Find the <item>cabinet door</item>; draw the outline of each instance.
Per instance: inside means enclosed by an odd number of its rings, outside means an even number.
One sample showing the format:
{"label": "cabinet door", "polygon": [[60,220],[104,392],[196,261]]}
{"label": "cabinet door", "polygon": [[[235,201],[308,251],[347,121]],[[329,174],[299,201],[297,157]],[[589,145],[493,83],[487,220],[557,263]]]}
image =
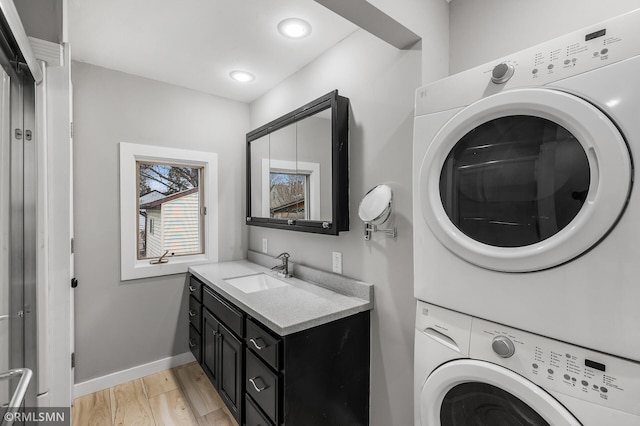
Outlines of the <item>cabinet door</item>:
{"label": "cabinet door", "polygon": [[219,344],[219,331],[221,327],[219,322],[214,317],[207,309],[203,309],[202,345],[202,351],[203,355],[202,360],[202,365],[203,369],[210,379],[215,388],[219,389],[219,378],[218,374],[219,368],[219,352],[218,348]]}
{"label": "cabinet door", "polygon": [[218,376],[218,388],[221,396],[236,419],[240,424],[240,417],[242,410],[243,358],[242,342],[221,324],[219,331],[220,370]]}

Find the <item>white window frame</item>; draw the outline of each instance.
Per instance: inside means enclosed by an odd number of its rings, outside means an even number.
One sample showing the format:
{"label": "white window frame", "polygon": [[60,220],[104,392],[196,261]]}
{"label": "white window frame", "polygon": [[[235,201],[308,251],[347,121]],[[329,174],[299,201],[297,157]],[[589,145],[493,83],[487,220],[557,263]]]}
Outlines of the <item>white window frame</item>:
{"label": "white window frame", "polygon": [[[182,273],[186,273],[190,265],[218,262],[218,157],[216,153],[120,142],[120,213],[121,235],[121,281]],[[204,202],[202,206],[206,208],[206,214],[204,218],[204,253],[200,254],[171,257],[168,263],[158,264],[151,264],[149,259],[137,260],[137,226],[138,204],[137,169],[136,165],[137,161],[165,163],[188,166],[199,166],[204,168],[202,177]]]}
{"label": "white window frame", "polygon": [[305,207],[309,212],[309,220],[320,220],[320,164],[311,162],[301,162],[263,158],[262,161],[262,217],[270,217],[270,173],[304,174],[308,176],[307,183],[309,187],[309,199]]}

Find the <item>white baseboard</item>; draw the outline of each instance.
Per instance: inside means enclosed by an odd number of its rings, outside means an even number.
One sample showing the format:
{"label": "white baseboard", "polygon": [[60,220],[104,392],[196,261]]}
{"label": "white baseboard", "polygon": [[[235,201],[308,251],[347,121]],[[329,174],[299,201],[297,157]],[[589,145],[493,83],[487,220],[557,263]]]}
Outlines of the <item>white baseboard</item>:
{"label": "white baseboard", "polygon": [[96,378],[83,382],[75,384],[73,388],[73,399],[115,386],[136,379],[185,364],[195,361],[194,355],[190,352],[185,353],[151,362]]}

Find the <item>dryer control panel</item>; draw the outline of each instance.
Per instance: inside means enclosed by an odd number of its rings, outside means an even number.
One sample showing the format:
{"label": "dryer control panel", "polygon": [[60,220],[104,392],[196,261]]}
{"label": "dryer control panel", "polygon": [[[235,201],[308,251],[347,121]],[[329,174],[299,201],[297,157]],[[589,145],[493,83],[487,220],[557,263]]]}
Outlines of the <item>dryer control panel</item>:
{"label": "dryer control panel", "polygon": [[[640,363],[593,351],[508,327],[479,319],[473,318],[470,345],[470,358],[489,361],[509,369],[523,376],[547,390],[555,391],[590,402],[640,416],[640,404],[637,399],[640,394]],[[510,342],[513,346],[513,353],[507,358],[496,349],[495,341]]]}
{"label": "dryer control panel", "polygon": [[474,68],[453,75],[418,89],[416,93],[416,116],[466,106],[478,100],[501,91],[523,87],[543,86],[568,77],[586,72],[636,56],[640,54],[640,9],[601,22]]}

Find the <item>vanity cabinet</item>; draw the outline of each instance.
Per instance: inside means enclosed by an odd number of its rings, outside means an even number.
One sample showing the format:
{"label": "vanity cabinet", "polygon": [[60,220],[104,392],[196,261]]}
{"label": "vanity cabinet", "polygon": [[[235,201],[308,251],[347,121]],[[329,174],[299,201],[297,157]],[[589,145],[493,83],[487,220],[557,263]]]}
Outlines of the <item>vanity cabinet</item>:
{"label": "vanity cabinet", "polygon": [[[318,426],[369,425],[370,345],[370,313],[366,311],[301,331],[283,336],[278,335],[253,316],[243,311],[207,286],[202,284],[202,310],[201,333],[202,357],[200,363],[209,378],[240,425],[251,426]],[[189,281],[198,281],[194,276]]]}
{"label": "vanity cabinet", "polygon": [[235,418],[240,424],[242,411],[243,369],[243,362],[244,350],[242,341],[243,331],[243,313],[232,306],[218,295],[205,287],[203,291],[203,329],[202,338],[203,354],[202,365],[203,369]]}
{"label": "vanity cabinet", "polygon": [[188,313],[189,317],[189,339],[188,344],[191,351],[198,362],[201,363],[202,359],[202,344],[201,331],[202,323],[201,319],[202,311],[202,284],[197,280],[192,277],[188,281],[187,290],[189,297],[189,309]]}

